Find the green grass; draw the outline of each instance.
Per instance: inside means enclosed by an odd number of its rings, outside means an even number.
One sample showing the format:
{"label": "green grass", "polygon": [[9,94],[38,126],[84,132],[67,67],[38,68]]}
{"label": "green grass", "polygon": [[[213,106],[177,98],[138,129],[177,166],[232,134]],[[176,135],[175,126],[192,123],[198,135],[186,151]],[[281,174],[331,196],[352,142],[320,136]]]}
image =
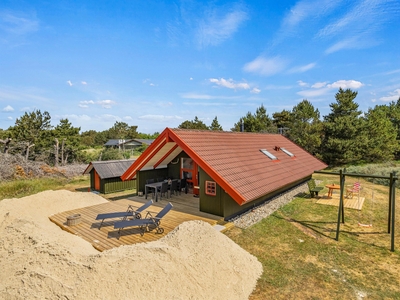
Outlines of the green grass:
{"label": "green grass", "polygon": [[0,182],[0,200],[4,199],[13,198],[19,198],[37,193],[48,190],[53,190],[64,189],[75,190],[80,187],[82,188],[86,187],[86,190],[89,185],[89,176],[80,176],[70,180],[63,178],[59,177],[45,178],[23,179],[4,182]]}
{"label": "green grass", "polygon": [[[388,188],[384,186],[361,179],[365,201],[361,212],[345,208],[345,224],[341,225],[339,241],[335,240],[338,207],[317,204],[315,199],[310,199],[308,195],[297,197],[291,202],[260,222],[246,229],[233,228],[227,231],[226,235],[256,257],[262,263],[264,271],[250,299],[400,299],[400,286],[399,282],[400,268],[400,232],[397,227],[395,239],[395,252],[390,252],[390,236],[387,232]],[[13,181],[0,183],[0,199],[21,197],[47,190],[67,189],[72,190],[86,190],[90,185],[88,176],[81,176],[72,180],[49,178]],[[339,183],[339,176],[315,174],[313,178],[322,180],[320,186],[330,183]],[[359,227],[357,222],[368,223],[373,222],[372,228]],[[349,184],[358,179],[348,177],[345,183]],[[396,211],[400,211],[400,200],[397,200]]]}
{"label": "green grass", "polygon": [[[400,273],[400,235],[396,233],[395,253],[390,251],[390,236],[387,232],[388,188],[363,181],[365,201],[361,214],[357,210],[345,209],[345,224],[341,225],[339,241],[335,241],[338,207],[318,204],[315,199],[310,199],[308,195],[296,198],[290,203],[255,225],[246,229],[234,228],[226,232],[229,237],[249,252],[257,257],[265,269],[250,299],[363,299],[383,299],[400,299],[399,277]],[[317,179],[324,180],[321,186],[338,180],[338,176],[317,175]],[[373,227],[367,228],[357,226],[360,220],[366,222],[372,219]],[[371,198],[371,191],[375,192],[374,199]]]}

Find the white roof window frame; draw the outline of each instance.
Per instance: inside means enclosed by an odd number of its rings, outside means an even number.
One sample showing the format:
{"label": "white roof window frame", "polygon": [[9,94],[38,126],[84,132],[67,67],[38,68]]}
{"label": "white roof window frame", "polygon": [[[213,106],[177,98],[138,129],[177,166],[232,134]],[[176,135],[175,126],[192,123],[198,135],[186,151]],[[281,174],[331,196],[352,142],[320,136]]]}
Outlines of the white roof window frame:
{"label": "white roof window frame", "polygon": [[289,151],[282,147],[280,147],[280,151],[281,150],[286,154],[291,157],[295,157],[295,155]]}
{"label": "white roof window frame", "polygon": [[278,160],[278,158],[271,153],[265,149],[260,149],[260,153],[261,152],[272,160]]}

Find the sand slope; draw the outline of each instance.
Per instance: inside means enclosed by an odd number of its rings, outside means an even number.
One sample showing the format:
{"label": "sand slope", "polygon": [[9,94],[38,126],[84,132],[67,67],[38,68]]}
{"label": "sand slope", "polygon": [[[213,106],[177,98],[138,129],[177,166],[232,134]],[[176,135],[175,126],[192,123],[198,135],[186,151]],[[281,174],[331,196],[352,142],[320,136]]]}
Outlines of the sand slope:
{"label": "sand slope", "polygon": [[199,221],[185,222],[163,238],[155,242],[118,247],[101,253],[94,249],[89,243],[78,237],[61,230],[58,226],[49,221],[48,216],[59,212],[102,203],[108,201],[100,196],[90,193],[75,193],[67,191],[47,191],[35,195],[18,199],[7,199],[0,201],[0,299],[7,299],[158,299],[247,299],[262,272],[262,267],[256,258],[245,251],[227,237],[214,229],[209,224]]}

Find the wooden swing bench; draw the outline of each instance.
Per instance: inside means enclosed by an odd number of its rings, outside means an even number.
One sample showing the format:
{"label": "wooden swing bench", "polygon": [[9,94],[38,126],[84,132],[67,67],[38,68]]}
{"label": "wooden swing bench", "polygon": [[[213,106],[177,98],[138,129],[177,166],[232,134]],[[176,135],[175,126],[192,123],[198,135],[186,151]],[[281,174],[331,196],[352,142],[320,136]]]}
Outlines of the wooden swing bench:
{"label": "wooden swing bench", "polygon": [[320,187],[316,186],[315,180],[313,179],[311,179],[307,182],[311,198],[315,198],[313,197],[318,196],[318,194],[323,188],[324,187]]}

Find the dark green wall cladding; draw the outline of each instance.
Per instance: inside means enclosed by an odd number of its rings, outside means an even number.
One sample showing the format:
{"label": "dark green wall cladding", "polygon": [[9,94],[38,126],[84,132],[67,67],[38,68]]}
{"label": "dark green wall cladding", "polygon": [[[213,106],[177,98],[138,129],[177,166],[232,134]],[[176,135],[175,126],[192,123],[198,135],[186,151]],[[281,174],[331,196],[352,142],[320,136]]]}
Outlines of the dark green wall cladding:
{"label": "dark green wall cladding", "polygon": [[153,170],[141,171],[137,172],[136,176],[137,184],[137,192],[142,191],[144,194],[145,188],[146,180],[151,179],[157,180],[157,178],[161,178],[163,179],[168,178],[168,171],[167,167],[162,169],[157,169]]}
{"label": "dark green wall cladding", "polygon": [[[122,181],[119,177],[115,177],[113,178],[101,179],[100,182],[100,188],[99,192],[104,194],[116,192],[125,190],[134,189],[136,188],[136,180]],[[96,190],[95,189],[94,168],[90,173],[90,186],[92,190]]]}
{"label": "dark green wall cladding", "polygon": [[200,185],[200,211],[224,217],[225,219],[229,219],[254,207],[257,206],[287,190],[307,180],[311,177],[309,176],[273,192],[241,206],[231,197],[218,185],[216,189],[216,196],[205,195],[205,181],[214,181],[209,175],[199,168],[200,178],[199,187]]}
{"label": "dark green wall cladding", "polygon": [[307,177],[285,186],[280,189],[276,190],[273,192],[265,195],[255,200],[245,204],[241,206],[235,201],[228,198],[224,199],[224,218],[229,219],[237,215],[249,210],[254,207],[255,207],[280,194],[296,186],[305,181],[310,179],[311,175]]}
{"label": "dark green wall cladding", "polygon": [[183,151],[173,159],[171,163],[169,163],[167,168],[161,169],[141,171],[137,172],[136,176],[137,184],[137,191],[145,192],[145,185],[147,179],[168,178],[175,179],[180,178],[181,157],[190,157]]}
{"label": "dark green wall cladding", "polygon": [[225,192],[221,188],[218,184],[216,190],[216,196],[210,196],[205,193],[205,181],[215,181],[211,177],[200,168],[199,167],[200,180],[199,184],[200,188],[199,194],[200,200],[200,211],[212,214],[219,216],[224,216],[223,205],[223,200]]}
{"label": "dark green wall cladding", "polygon": [[104,191],[100,191],[105,194],[121,191],[125,190],[134,189],[136,188],[136,180],[133,180],[123,181],[118,177],[116,178],[110,178],[102,180],[101,181],[101,189]]}

